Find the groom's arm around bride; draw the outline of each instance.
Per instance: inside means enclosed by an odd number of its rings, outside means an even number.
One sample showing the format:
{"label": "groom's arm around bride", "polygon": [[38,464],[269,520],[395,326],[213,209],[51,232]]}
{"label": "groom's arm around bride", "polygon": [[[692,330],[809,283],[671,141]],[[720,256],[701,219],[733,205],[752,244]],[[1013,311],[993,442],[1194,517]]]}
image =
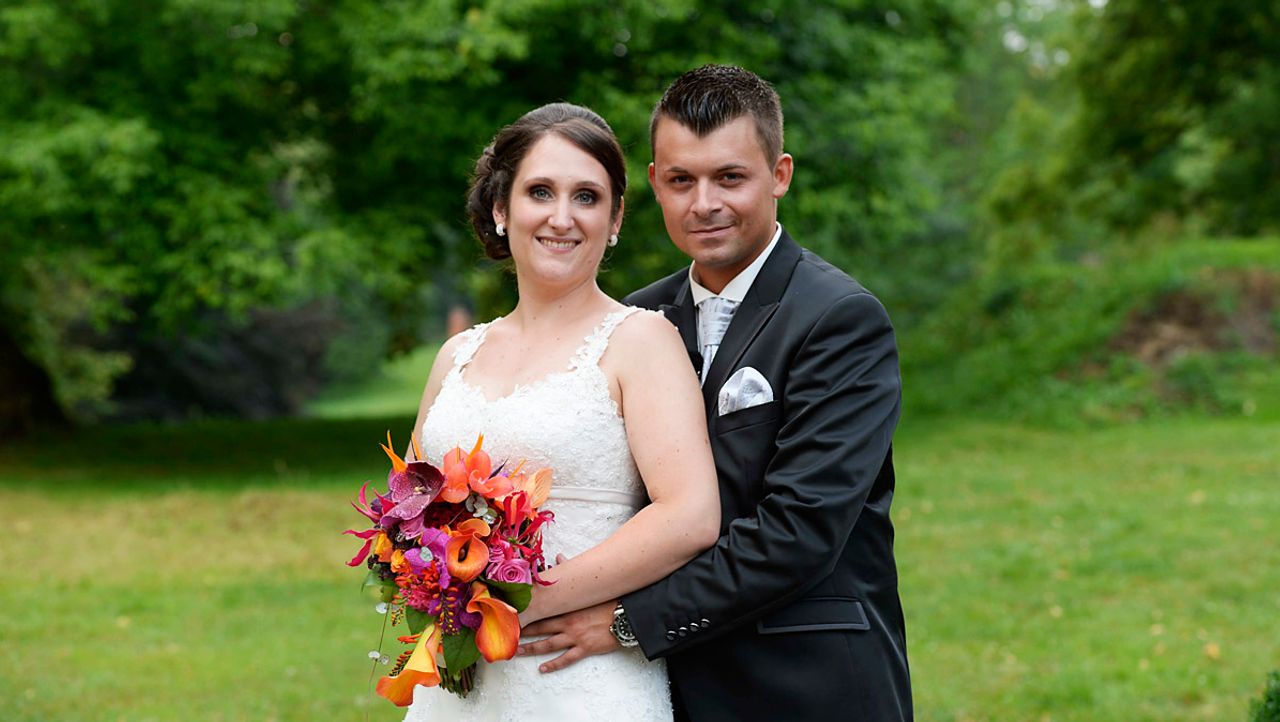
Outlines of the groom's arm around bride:
{"label": "groom's arm around bride", "polygon": [[[703,367],[702,390],[722,498],[722,534],[715,545],[669,576],[622,599],[620,608],[647,657],[667,659],[678,720],[810,719],[904,720],[912,717],[903,616],[899,600],[889,509],[894,489],[891,443],[901,403],[894,331],[881,304],[856,281],[798,245],[776,223],[776,200],[784,195],[791,179],[791,157],[781,152],[781,112],[773,89],[748,71],[709,65],[684,75],[670,87],[653,115],[651,179],[674,243],[693,258],[693,265],[633,294],[627,302],[664,312],[680,330],[694,363]],[[617,647],[601,628],[613,611],[599,607],[541,623],[525,631],[559,635],[527,647],[538,652],[571,648],[571,660]],[[727,302],[732,317],[720,340],[707,346],[706,306],[697,303],[710,296]]]}

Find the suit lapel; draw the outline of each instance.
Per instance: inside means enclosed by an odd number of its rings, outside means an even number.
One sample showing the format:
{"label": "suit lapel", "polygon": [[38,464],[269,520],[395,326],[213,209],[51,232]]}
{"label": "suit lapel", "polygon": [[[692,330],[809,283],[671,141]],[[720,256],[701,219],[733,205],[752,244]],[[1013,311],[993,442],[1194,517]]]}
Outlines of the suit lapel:
{"label": "suit lapel", "polygon": [[670,322],[677,327],[683,340],[691,362],[696,372],[700,372],[702,364],[702,358],[697,342],[697,331],[696,316],[688,281],[686,277],[671,304],[661,304],[660,309]]}
{"label": "suit lapel", "polygon": [[703,385],[704,393],[709,403],[717,397],[719,389],[727,379],[730,372],[776,311],[800,257],[801,250],[784,230],[775,247],[736,312],[716,353]]}

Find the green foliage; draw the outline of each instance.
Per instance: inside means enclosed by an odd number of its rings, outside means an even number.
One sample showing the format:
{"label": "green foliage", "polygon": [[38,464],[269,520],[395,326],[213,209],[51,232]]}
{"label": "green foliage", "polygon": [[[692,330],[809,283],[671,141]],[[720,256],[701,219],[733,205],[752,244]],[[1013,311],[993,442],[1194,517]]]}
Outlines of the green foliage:
{"label": "green foliage", "polygon": [[[1116,250],[1078,262],[1045,261],[1007,272],[986,274],[963,287],[922,325],[903,336],[904,386],[908,408],[916,412],[957,411],[1014,416],[1058,423],[1122,420],[1188,408],[1214,413],[1272,416],[1280,412],[1280,385],[1274,375],[1276,333],[1263,328],[1265,309],[1280,307],[1280,246],[1267,240],[1233,242],[1205,241],[1147,250]],[[1250,272],[1265,280],[1257,291],[1249,290]],[[1258,342],[1242,337],[1240,333],[1260,333]]]}
{"label": "green foliage", "polygon": [[523,612],[528,606],[531,601],[532,593],[532,585],[500,582],[486,579],[486,584],[501,591],[501,598],[515,608],[517,612]]}
{"label": "green foliage", "polygon": [[420,634],[426,629],[429,624],[434,624],[437,618],[411,607],[405,606],[405,621],[411,634]]}
{"label": "green foliage", "polygon": [[1273,671],[1268,677],[1267,685],[1261,697],[1253,701],[1250,706],[1250,722],[1280,722],[1280,671]]}
{"label": "green foliage", "polygon": [[1016,246],[1030,236],[1053,250],[1070,253],[1113,244],[1115,233],[1184,231],[1204,235],[1235,236],[1273,232],[1280,227],[1280,164],[1280,63],[1280,7],[1270,0],[1227,3],[1154,0],[1128,0],[1095,7],[1093,3],[1060,6],[1057,15],[1071,17],[1070,30],[1058,37],[1071,60],[1048,93],[1023,97],[1036,110],[1012,116],[1007,130],[1024,137],[1009,144],[1023,157],[999,172],[987,198],[999,238]]}
{"label": "green foliage", "polygon": [[[1111,4],[1095,16],[1087,15],[1080,34],[1081,53],[1074,72],[1082,98],[1077,130],[1082,153],[1075,161],[1080,168],[1107,158],[1121,178],[1133,207],[1125,221],[1141,221],[1155,210],[1185,212],[1199,203],[1208,203],[1213,232],[1248,234],[1280,222],[1280,212],[1271,201],[1280,185],[1280,172],[1274,164],[1280,122],[1275,114],[1277,65],[1280,54],[1280,9],[1270,0],[1228,3],[1168,2],[1161,0],[1134,0]],[[1254,187],[1242,187],[1227,180],[1241,175],[1259,182]],[[1240,212],[1250,208],[1264,213],[1249,217]],[[1259,124],[1269,129],[1259,136]]]}
{"label": "green foliage", "polygon": [[[311,296],[314,285],[347,272],[335,264],[315,263],[306,248],[328,225],[316,211],[307,178],[318,151],[285,132],[290,96],[280,90],[290,71],[290,53],[271,32],[297,11],[292,3],[220,4],[171,2],[57,4],[33,0],[6,6],[0,14],[0,132],[10,142],[0,164],[0,316],[31,358],[51,374],[60,404],[89,417],[100,411],[114,379],[132,365],[129,354],[102,342],[107,328],[124,323],[151,333],[186,333],[209,308],[240,316],[259,304],[297,303]],[[263,25],[246,23],[246,13]]]}
{"label": "green foliage", "polygon": [[382,579],[376,571],[371,569],[362,584],[361,591],[368,592],[382,602],[390,602],[394,597],[398,590],[393,580],[388,580]]}
{"label": "green foliage", "polygon": [[455,676],[465,669],[478,661],[480,653],[475,644],[476,631],[462,626],[457,634],[442,634],[442,641],[444,664],[451,676]]}

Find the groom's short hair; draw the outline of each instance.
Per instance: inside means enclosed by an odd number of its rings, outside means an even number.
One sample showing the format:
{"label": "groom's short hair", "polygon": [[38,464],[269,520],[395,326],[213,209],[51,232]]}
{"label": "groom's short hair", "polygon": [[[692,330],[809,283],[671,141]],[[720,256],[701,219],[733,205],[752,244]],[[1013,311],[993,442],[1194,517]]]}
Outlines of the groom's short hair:
{"label": "groom's short hair", "polygon": [[702,137],[746,114],[753,118],[761,145],[769,162],[774,162],[783,152],[783,118],[779,96],[772,86],[754,73],[737,66],[709,64],[684,73],[668,87],[651,115],[650,130],[652,153],[658,121],[663,117],[675,120]]}

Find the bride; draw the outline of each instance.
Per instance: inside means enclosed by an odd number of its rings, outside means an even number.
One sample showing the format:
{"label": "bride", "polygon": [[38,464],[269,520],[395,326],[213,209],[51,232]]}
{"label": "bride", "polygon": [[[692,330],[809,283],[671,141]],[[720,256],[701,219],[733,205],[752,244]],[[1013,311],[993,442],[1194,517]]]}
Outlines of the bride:
{"label": "bride", "polygon": [[[606,247],[615,245],[622,220],[625,165],[618,141],[605,121],[587,108],[559,103],[536,108],[499,133],[477,162],[467,206],[471,222],[490,259],[513,259],[519,302],[509,314],[456,335],[442,346],[427,381],[416,424],[429,460],[438,465],[445,450],[470,445],[481,432],[492,458],[554,469],[554,487],[544,507],[556,513],[543,535],[547,558],[568,557],[541,576],[556,583],[535,589],[532,604],[521,616],[524,623],[612,600],[664,577],[713,544],[719,533],[720,503],[698,382],[677,331],[662,315],[622,305],[599,290],[595,279]],[[475,688],[464,700],[438,688],[418,687],[406,720],[671,720],[672,713],[664,664],[646,661],[637,646],[618,653],[590,657],[556,674],[541,674],[538,667],[552,657],[527,656],[479,667]]]}

